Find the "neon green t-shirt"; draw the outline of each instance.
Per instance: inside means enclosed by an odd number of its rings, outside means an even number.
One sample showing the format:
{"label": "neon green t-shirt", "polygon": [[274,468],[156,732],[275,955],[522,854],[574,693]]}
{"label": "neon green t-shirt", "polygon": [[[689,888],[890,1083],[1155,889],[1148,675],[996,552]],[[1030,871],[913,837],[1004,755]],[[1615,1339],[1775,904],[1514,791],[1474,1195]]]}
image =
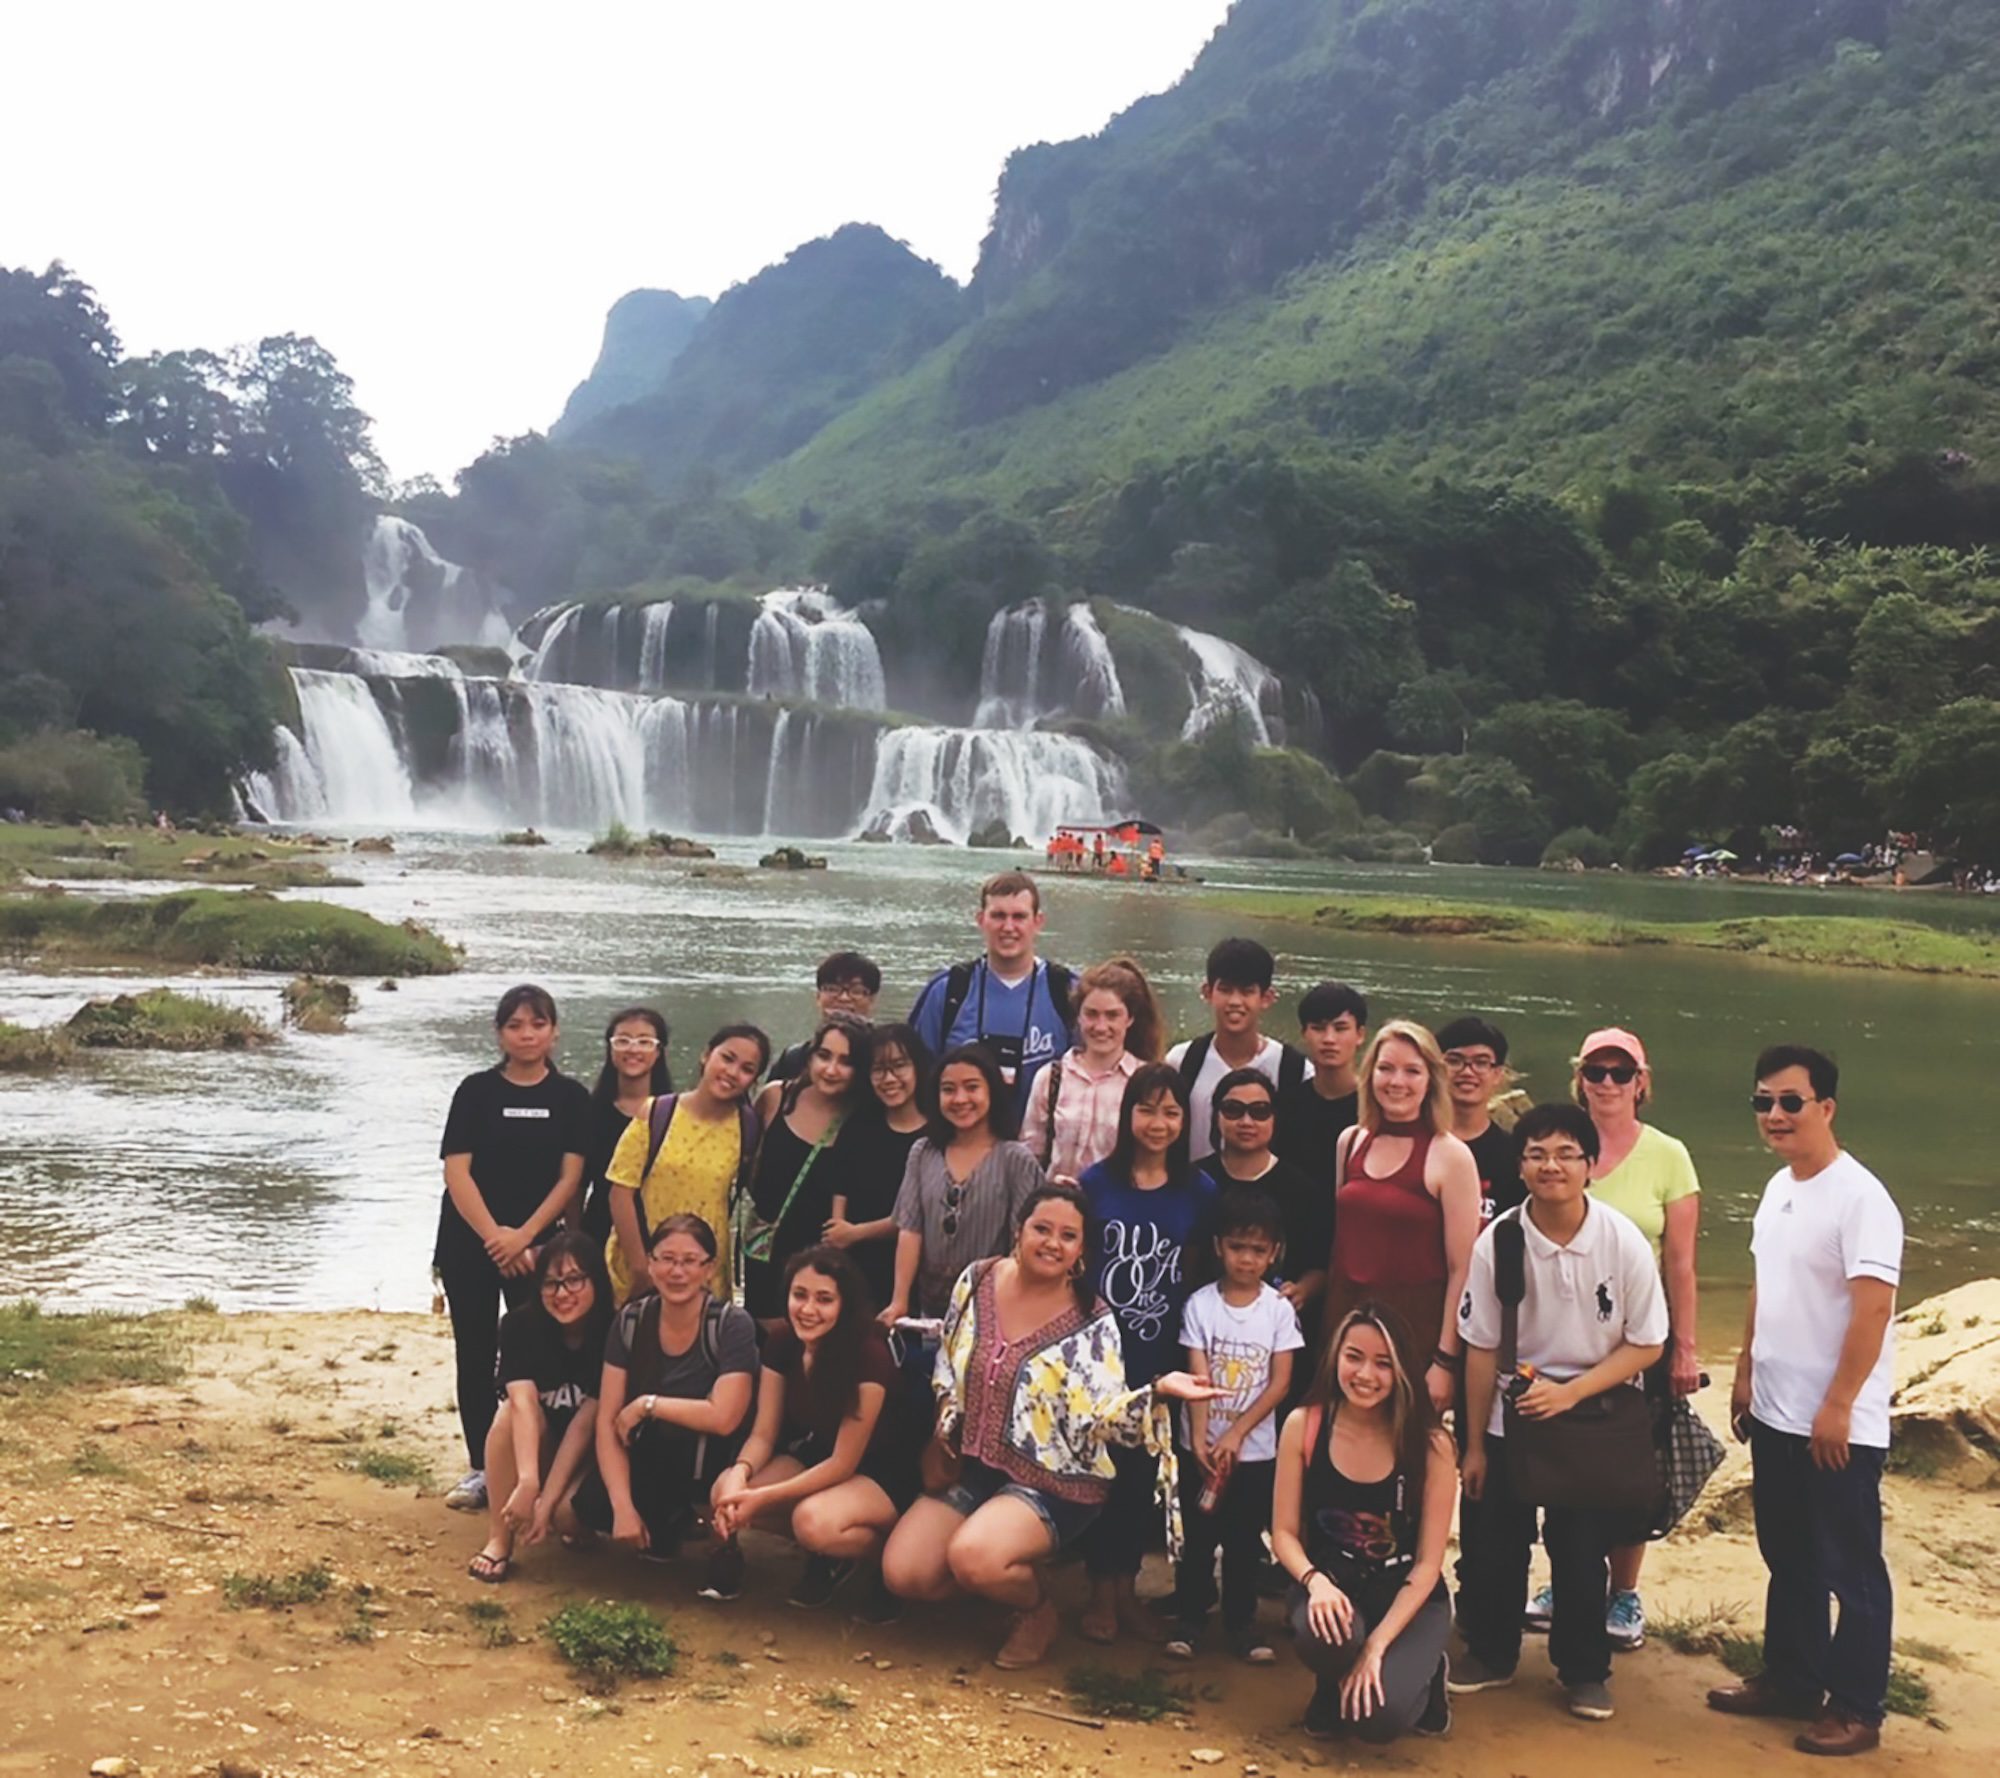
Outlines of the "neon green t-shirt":
{"label": "neon green t-shirt", "polygon": [[1591,1195],[1631,1218],[1657,1250],[1663,1241],[1667,1205],[1700,1193],[1699,1181],[1689,1152],[1683,1143],[1646,1123],[1630,1153],[1610,1173],[1590,1184]]}

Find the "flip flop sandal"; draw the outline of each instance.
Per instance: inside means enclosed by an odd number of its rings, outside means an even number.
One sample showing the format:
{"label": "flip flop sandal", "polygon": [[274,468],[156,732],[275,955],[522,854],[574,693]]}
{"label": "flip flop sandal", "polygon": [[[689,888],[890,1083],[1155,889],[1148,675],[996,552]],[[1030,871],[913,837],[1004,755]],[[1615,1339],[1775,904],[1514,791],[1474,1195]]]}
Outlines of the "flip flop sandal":
{"label": "flip flop sandal", "polygon": [[468,1565],[467,1571],[470,1577],[484,1584],[495,1585],[500,1584],[508,1578],[512,1565],[511,1557],[492,1556],[483,1551],[476,1554]]}

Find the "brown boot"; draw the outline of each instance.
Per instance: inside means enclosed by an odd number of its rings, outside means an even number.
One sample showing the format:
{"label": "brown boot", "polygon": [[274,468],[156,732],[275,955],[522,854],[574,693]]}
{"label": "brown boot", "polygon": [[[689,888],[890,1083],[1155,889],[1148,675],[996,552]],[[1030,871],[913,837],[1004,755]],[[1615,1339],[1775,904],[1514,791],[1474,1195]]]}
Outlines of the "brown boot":
{"label": "brown boot", "polygon": [[1028,1610],[1016,1613],[1006,1640],[993,1658],[993,1664],[1004,1671],[1032,1667],[1043,1660],[1059,1628],[1059,1616],[1052,1601],[1045,1594],[1038,1604]]}
{"label": "brown boot", "polygon": [[1802,1753],[1833,1757],[1843,1757],[1873,1750],[1880,1745],[1880,1725],[1863,1721],[1837,1706],[1829,1705],[1810,1728],[1796,1737],[1794,1744]]}
{"label": "brown boot", "polygon": [[1728,1715],[1818,1722],[1823,1712],[1818,1699],[1787,1694],[1776,1687],[1768,1676],[1760,1673],[1738,1684],[1710,1689],[1706,1701],[1709,1709]]}

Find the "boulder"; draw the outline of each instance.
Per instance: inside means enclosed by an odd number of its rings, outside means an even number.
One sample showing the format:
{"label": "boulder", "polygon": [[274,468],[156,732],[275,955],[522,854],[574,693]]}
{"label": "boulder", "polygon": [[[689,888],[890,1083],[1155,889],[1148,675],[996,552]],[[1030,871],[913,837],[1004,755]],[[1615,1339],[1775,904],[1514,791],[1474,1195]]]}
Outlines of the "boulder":
{"label": "boulder", "polygon": [[778,848],[760,858],[759,865],[763,869],[796,871],[809,870],[825,870],[828,862],[824,856],[806,854],[797,847],[786,845]]}
{"label": "boulder", "polygon": [[1963,1466],[1986,1479],[2000,1459],[2000,1278],[1972,1282],[1901,1311],[1896,1322],[1897,1387],[1891,1408],[1896,1445],[1913,1460],[1910,1466],[1932,1471]]}
{"label": "boulder", "polygon": [[351,844],[351,850],[357,853],[392,854],[395,850],[393,839],[389,836],[365,836],[355,839]]}

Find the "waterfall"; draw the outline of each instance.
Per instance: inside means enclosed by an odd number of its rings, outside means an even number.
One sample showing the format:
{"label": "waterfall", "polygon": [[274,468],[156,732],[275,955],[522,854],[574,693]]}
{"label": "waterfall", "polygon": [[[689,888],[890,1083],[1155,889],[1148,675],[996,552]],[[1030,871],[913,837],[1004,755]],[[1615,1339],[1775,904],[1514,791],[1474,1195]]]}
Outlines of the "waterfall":
{"label": "waterfall", "polygon": [[326,815],[324,784],[303,742],[289,726],[279,725],[274,729],[275,761],[270,773],[252,772],[245,777],[242,800],[262,819],[310,820]]}
{"label": "waterfall", "polygon": [[1046,716],[1114,717],[1124,715],[1126,706],[1115,660],[1089,603],[1077,600],[1068,606],[1051,646],[1047,600],[1035,599],[997,613],[989,623],[982,656],[980,695],[973,726],[984,728],[1027,728]]}
{"label": "waterfall", "polygon": [[1122,768],[1082,739],[1030,731],[902,727],[883,734],[877,746],[874,776],[867,798],[870,828],[894,834],[905,831],[910,815],[921,812],[945,838],[962,843],[974,829],[998,819],[1011,833],[1037,843],[1063,821],[1102,822],[1120,811],[1126,794]]}
{"label": "waterfall", "polygon": [[639,688],[643,691],[656,691],[664,689],[666,684],[666,643],[674,607],[672,601],[661,601],[644,606],[641,636],[639,675]]}
{"label": "waterfall", "polygon": [[463,676],[460,667],[450,659],[436,655],[357,647],[347,651],[347,671],[368,676],[415,678],[458,678]]}
{"label": "waterfall", "polygon": [[537,615],[545,620],[540,639],[531,657],[524,663],[523,674],[528,680],[550,682],[572,682],[576,642],[582,631],[581,619],[586,608],[581,603],[570,603]]}
{"label": "waterfall", "polygon": [[711,602],[706,609],[704,624],[704,665],[702,683],[703,689],[714,690],[717,684],[718,650],[718,635],[720,608],[718,604]]}
{"label": "waterfall", "polygon": [[365,648],[405,652],[452,641],[504,647],[511,630],[503,614],[504,593],[475,573],[441,557],[420,528],[404,519],[386,514],[377,517],[361,556],[366,605],[356,625],[356,638]]}
{"label": "waterfall", "polygon": [[751,695],[808,701],[844,709],[881,710],[887,706],[884,676],[876,641],[866,625],[820,589],[780,589],[761,595],[759,612],[750,634],[747,686]]}
{"label": "waterfall", "polygon": [[280,729],[278,769],[252,786],[260,807],[280,819],[347,818],[352,810],[359,819],[407,822],[415,817],[411,778],[394,734],[367,680],[351,674],[296,668],[291,670],[300,705],[302,735]]}
{"label": "waterfall", "polygon": [[1197,672],[1189,681],[1191,708],[1182,730],[1183,739],[1193,739],[1237,709],[1245,715],[1255,745],[1273,745],[1271,719],[1283,720],[1282,684],[1276,674],[1241,647],[1212,634],[1175,625],[1179,637],[1197,661]]}

